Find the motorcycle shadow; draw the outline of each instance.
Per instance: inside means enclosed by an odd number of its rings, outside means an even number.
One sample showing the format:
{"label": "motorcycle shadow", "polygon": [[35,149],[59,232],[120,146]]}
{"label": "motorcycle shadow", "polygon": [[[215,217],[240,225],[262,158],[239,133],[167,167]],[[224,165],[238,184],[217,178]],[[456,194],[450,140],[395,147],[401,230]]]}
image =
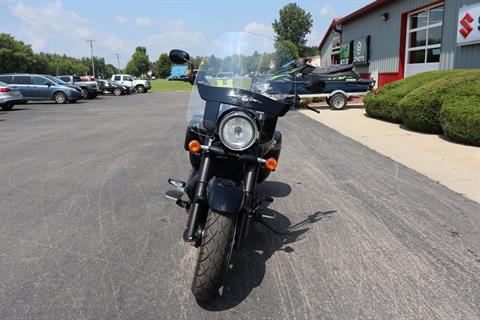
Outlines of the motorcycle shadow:
{"label": "motorcycle shadow", "polygon": [[[266,274],[266,263],[273,255],[277,251],[283,251],[287,253],[295,251],[290,245],[302,239],[304,234],[310,229],[308,225],[318,222],[323,218],[327,217],[337,211],[327,211],[323,212],[319,211],[308,215],[304,220],[294,224],[284,215],[270,208],[264,208],[263,211],[267,214],[277,216],[274,220],[266,222],[276,231],[269,230],[269,228],[259,223],[252,225],[248,236],[241,251],[235,251],[230,262],[230,269],[225,273],[223,281],[224,284],[220,294],[209,302],[199,304],[204,309],[210,311],[224,311],[233,308],[238,305],[248,297],[254,288],[260,286]],[[290,185],[280,182],[268,181],[259,185],[257,190],[262,196],[279,197],[287,197],[291,190]]]}

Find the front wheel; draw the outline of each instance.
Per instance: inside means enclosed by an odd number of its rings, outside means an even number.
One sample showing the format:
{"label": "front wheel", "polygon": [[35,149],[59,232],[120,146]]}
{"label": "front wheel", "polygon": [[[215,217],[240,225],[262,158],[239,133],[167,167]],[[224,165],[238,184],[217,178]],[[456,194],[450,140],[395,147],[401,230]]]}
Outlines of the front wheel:
{"label": "front wheel", "polygon": [[63,104],[67,102],[67,99],[65,93],[61,92],[56,92],[54,96],[54,101],[58,104]]}
{"label": "front wheel", "polygon": [[14,105],[4,105],[0,107],[4,110],[7,111],[8,111],[12,110]]}
{"label": "front wheel", "polygon": [[138,93],[144,93],[146,91],[144,86],[140,85],[137,85],[135,88]]}
{"label": "front wheel", "polygon": [[234,228],[234,216],[225,216],[209,211],[206,222],[196,266],[191,289],[196,299],[200,301],[205,301],[211,299],[218,291],[221,285],[221,277],[226,267],[231,241],[233,240]]}
{"label": "front wheel", "polygon": [[115,90],[114,88],[113,94],[116,96],[120,96],[122,93],[121,89],[117,88]]}

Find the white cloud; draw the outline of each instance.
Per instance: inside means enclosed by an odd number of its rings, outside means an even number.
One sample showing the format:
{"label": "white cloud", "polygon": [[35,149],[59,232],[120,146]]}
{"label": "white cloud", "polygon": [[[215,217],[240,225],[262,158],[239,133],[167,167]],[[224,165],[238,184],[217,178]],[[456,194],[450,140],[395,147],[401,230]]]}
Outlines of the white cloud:
{"label": "white cloud", "polygon": [[93,33],[89,26],[87,19],[82,17],[75,12],[64,8],[61,2],[57,0],[49,3],[36,6],[19,1],[11,7],[13,15],[17,17],[21,23],[20,32],[26,39],[25,40],[32,44],[32,48],[37,51],[46,49],[46,45],[51,41],[60,42],[64,43],[68,40],[70,49],[74,48],[73,42],[77,46],[81,41],[92,37]]}
{"label": "white cloud", "polygon": [[271,37],[273,37],[274,33],[273,28],[270,24],[267,25],[262,23],[256,22],[250,22],[250,23],[246,25],[243,31],[266,36]]}
{"label": "white cloud", "polygon": [[335,8],[332,4],[326,3],[320,9],[320,16],[325,17],[333,17],[335,13]]}
{"label": "white cloud", "polygon": [[136,26],[141,27],[147,27],[152,26],[156,24],[153,20],[147,17],[137,17],[135,21]]}
{"label": "white cloud", "polygon": [[68,11],[68,14],[72,20],[73,19],[76,22],[80,22],[84,24],[86,24],[88,23],[88,19],[85,18],[80,16],[80,15],[73,11]]}
{"label": "white cloud", "polygon": [[206,40],[204,36],[201,32],[188,28],[183,21],[177,20],[169,20],[163,22],[160,26],[159,31],[147,37],[145,44],[147,47],[151,60],[156,60],[161,53],[170,51],[170,50],[175,48],[184,50],[191,53],[193,55],[200,55],[206,47]]}
{"label": "white cloud", "polygon": [[307,45],[314,46],[318,46],[321,40],[322,35],[317,32],[314,30],[313,30],[306,36],[307,44]]}
{"label": "white cloud", "polygon": [[121,67],[124,67],[131,57],[135,49],[135,43],[128,42],[120,38],[114,34],[109,34],[101,40],[96,43],[95,55],[99,56],[104,57],[107,63],[111,63],[117,66],[116,53],[120,54],[120,59]]}
{"label": "white cloud", "polygon": [[116,18],[115,19],[118,23],[123,24],[126,22],[126,18],[124,16],[118,15],[114,17]]}
{"label": "white cloud", "polygon": [[115,35],[109,35],[103,40],[99,42],[99,45],[105,49],[108,49],[108,51],[117,53],[125,51],[129,51],[127,48],[131,47],[123,40],[119,38]]}

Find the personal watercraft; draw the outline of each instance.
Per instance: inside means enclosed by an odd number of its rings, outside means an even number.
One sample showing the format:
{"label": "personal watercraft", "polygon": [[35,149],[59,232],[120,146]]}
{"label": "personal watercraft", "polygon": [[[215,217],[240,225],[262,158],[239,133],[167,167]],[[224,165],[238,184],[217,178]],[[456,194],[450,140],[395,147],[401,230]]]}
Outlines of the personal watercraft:
{"label": "personal watercraft", "polygon": [[286,88],[294,88],[297,95],[300,99],[311,98],[326,98],[328,104],[335,109],[343,109],[347,104],[348,98],[354,96],[363,96],[373,89],[376,81],[368,79],[363,79],[355,70],[354,65],[341,65],[324,68],[315,67],[309,64],[306,59],[302,59],[298,62],[292,61],[282,66],[281,70],[271,76],[270,79],[264,79],[256,82],[256,89],[267,94],[274,95],[278,92],[285,92]]}

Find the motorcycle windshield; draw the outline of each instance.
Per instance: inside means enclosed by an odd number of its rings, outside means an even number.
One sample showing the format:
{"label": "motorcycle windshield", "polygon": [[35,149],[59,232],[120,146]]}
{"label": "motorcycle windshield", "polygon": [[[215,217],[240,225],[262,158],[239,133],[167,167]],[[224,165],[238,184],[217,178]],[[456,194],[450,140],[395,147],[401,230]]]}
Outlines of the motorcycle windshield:
{"label": "motorcycle windshield", "polygon": [[[188,105],[187,120],[190,128],[200,134],[205,134],[204,119],[206,103],[201,97],[199,89],[205,91],[205,88],[224,88],[231,92],[242,92],[242,99],[247,99],[252,97],[247,97],[252,91],[258,99],[258,94],[274,100],[280,101],[295,94],[295,83],[286,78],[282,85],[272,86],[273,77],[281,70],[286,68],[285,64],[293,60],[291,52],[288,48],[270,38],[246,32],[229,32],[223,34],[212,43],[203,58],[197,73]],[[232,107],[234,107],[225,103],[220,103],[218,115]],[[225,90],[209,90],[212,92],[221,91],[225,92]]]}

